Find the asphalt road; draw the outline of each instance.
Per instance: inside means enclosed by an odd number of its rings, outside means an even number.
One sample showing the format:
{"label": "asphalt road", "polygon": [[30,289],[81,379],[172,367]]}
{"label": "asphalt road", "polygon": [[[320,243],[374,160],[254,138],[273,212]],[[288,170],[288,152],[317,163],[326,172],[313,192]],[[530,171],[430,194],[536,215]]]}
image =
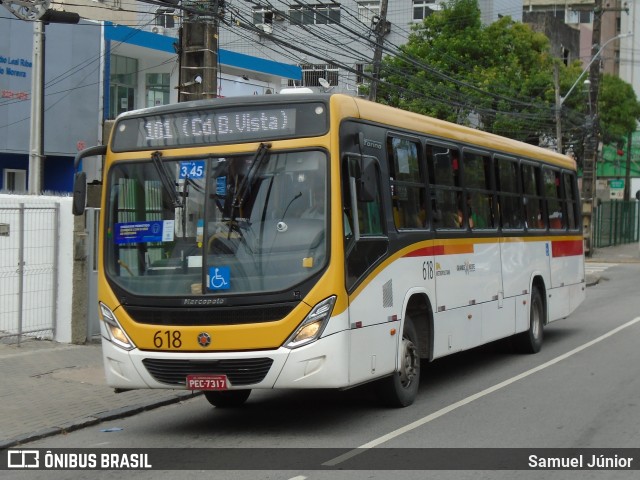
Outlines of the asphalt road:
{"label": "asphalt road", "polygon": [[[226,410],[212,408],[202,397],[26,445],[22,448],[152,448],[173,447],[190,449],[192,455],[213,455],[217,450],[199,451],[192,449],[237,449],[272,448],[276,450],[240,450],[242,461],[226,471],[200,469],[198,461],[186,465],[187,471],[57,471],[3,472],[3,478],[86,478],[88,474],[95,479],[127,478],[302,479],[360,479],[485,478],[624,479],[638,478],[638,470],[525,470],[464,470],[470,456],[496,455],[506,457],[514,453],[536,454],[541,449],[594,449],[596,453],[613,448],[640,448],[640,264],[620,264],[601,272],[601,282],[588,289],[586,302],[571,316],[546,327],[544,349],[537,355],[516,355],[499,342],[423,365],[419,399],[413,406],[401,410],[382,407],[369,387],[342,391],[255,391],[242,409]],[[275,465],[308,449],[321,447],[321,460],[333,467],[290,461],[292,468],[269,470],[241,470],[264,460],[259,455],[271,455]],[[425,457],[435,454],[460,456],[451,471],[423,471]],[[372,470],[343,470],[366,460],[371,462]],[[166,450],[164,460],[179,461],[184,452]],[[391,448],[385,452],[370,452],[371,448]],[[640,454],[631,466],[640,467]],[[402,463],[399,470],[384,469]],[[439,448],[468,450],[431,450]]]}

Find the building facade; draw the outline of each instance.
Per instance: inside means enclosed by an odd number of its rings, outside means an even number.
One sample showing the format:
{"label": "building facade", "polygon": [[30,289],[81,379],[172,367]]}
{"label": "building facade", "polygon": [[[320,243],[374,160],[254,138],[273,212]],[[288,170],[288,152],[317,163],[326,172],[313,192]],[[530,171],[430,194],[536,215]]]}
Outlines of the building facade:
{"label": "building facade", "polygon": [[[99,142],[99,127],[98,118],[101,90],[100,51],[101,46],[101,26],[93,22],[82,21],[79,25],[61,25],[51,24],[46,27],[46,47],[44,75],[43,123],[44,127],[43,142],[45,153],[43,164],[44,190],[55,192],[69,192],[73,175],[73,159],[76,151]],[[34,35],[33,24],[16,19],[6,10],[0,8],[0,189],[18,192],[26,192],[29,180],[31,94],[33,75],[32,43]]]}
{"label": "building facade", "polygon": [[[78,150],[106,142],[114,118],[124,111],[178,102],[179,59],[176,47],[181,17],[177,10],[137,3],[135,11],[124,8],[118,0],[93,1],[74,0],[61,8],[79,13],[83,19],[78,25],[52,24],[46,26],[45,43],[43,142],[43,190],[51,192],[71,192],[73,180],[73,160]],[[25,192],[29,187],[30,123],[34,26],[32,22],[21,21],[0,7],[0,191]],[[301,79],[301,69],[294,65],[249,55],[222,48],[219,53],[219,70],[218,93],[222,96],[275,93],[284,85]],[[81,166],[87,173],[88,181],[102,181],[102,166],[93,161]],[[102,19],[92,21],[84,18]]]}
{"label": "building facade", "polygon": [[[381,0],[344,0],[337,2],[296,1],[288,0],[258,0],[250,2],[243,0],[226,0],[225,11],[234,22],[220,27],[220,44],[222,48],[228,48],[249,55],[298,65],[302,70],[303,78],[298,82],[289,82],[290,87],[304,86],[319,92],[327,91],[358,95],[363,84],[369,83],[370,69],[374,54],[376,29],[383,15]],[[429,15],[442,8],[440,0],[388,0],[382,55],[392,54],[408,40],[412,27],[420,23]],[[523,5],[521,0],[479,0],[483,23],[489,24],[502,16],[509,16],[518,21],[522,20]]]}
{"label": "building facade", "polygon": [[[596,0],[523,0],[524,13],[545,13],[578,30],[580,34],[580,58],[586,66],[593,56],[593,26],[596,4]],[[600,45],[623,33],[634,31],[625,25],[629,17],[627,10],[635,3],[621,0],[602,0]],[[629,50],[631,40],[627,38],[622,38],[607,44],[601,54],[600,59],[603,72],[618,76],[626,80],[621,69],[623,52]]]}

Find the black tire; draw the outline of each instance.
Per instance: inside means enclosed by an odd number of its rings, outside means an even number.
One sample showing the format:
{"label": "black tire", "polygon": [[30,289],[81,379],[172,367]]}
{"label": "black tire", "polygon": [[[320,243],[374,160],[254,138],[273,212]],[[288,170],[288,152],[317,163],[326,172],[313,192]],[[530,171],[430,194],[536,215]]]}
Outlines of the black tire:
{"label": "black tire", "polygon": [[229,408],[238,407],[244,404],[248,398],[251,392],[251,389],[237,390],[215,391],[203,391],[205,397],[210,404],[218,408]]}
{"label": "black tire", "polygon": [[533,287],[530,300],[530,326],[528,330],[516,335],[514,343],[517,352],[529,354],[538,353],[542,347],[544,335],[545,313],[544,301],[538,287]]}
{"label": "black tire", "polygon": [[411,318],[406,318],[402,337],[401,352],[401,361],[400,370],[396,372],[392,375],[378,381],[378,393],[385,404],[391,407],[401,408],[411,405],[417,396],[420,380],[420,357],[418,347],[418,335]]}

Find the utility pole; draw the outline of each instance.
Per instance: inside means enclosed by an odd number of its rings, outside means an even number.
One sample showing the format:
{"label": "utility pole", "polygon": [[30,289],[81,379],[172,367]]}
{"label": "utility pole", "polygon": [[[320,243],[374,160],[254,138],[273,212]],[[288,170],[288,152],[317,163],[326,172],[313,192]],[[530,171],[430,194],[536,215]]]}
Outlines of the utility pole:
{"label": "utility pole", "polygon": [[557,150],[558,153],[562,153],[563,146],[562,137],[561,120],[562,98],[560,94],[559,67],[559,65],[555,62],[554,69],[555,100],[556,105],[555,112],[556,128]]}
{"label": "utility pole", "polygon": [[[604,42],[596,53],[592,55],[591,61],[589,63],[578,77],[567,93],[563,96],[560,95],[559,74],[557,62],[554,66],[555,99],[556,105],[555,109],[556,125],[556,134],[558,149],[557,147],[558,152],[562,153],[562,141],[561,114],[562,106],[568,97],[578,84],[583,75],[590,69],[608,44],[621,38],[632,36],[632,33],[618,35]],[[591,84],[590,80],[586,80],[585,84]]]}
{"label": "utility pole", "polygon": [[[592,224],[595,201],[594,200],[596,169],[596,162],[599,140],[599,129],[597,111],[600,70],[600,61],[591,63],[589,78],[590,82],[589,107],[589,114],[584,149],[582,187],[582,195],[583,207],[582,218],[586,252],[589,256],[593,253],[592,248]],[[592,40],[592,54],[594,57],[599,50],[601,33],[602,7],[602,0],[595,0]]]}
{"label": "utility pole", "polygon": [[183,5],[191,8],[186,12],[180,34],[180,43],[181,49],[179,58],[180,66],[179,74],[178,97],[179,102],[194,100],[217,98],[218,94],[218,43],[219,17],[224,6],[224,0],[184,0]]}
{"label": "utility pole", "polygon": [[33,33],[32,75],[31,90],[30,131],[29,161],[28,178],[28,192],[33,195],[37,195],[42,191],[43,165],[44,154],[43,150],[44,128],[44,102],[43,98],[44,90],[44,82],[45,54],[44,50],[45,44],[45,27],[43,21],[39,20],[33,22]]}
{"label": "utility pole", "polygon": [[[599,135],[599,124],[597,107],[598,103],[600,72],[600,62],[593,61],[596,57],[613,38],[600,47],[601,37],[601,26],[602,16],[605,11],[624,11],[629,14],[629,9],[626,4],[621,8],[608,6],[603,9],[602,0],[595,0],[592,40],[592,61],[589,78],[590,82],[590,111],[584,148],[582,191],[583,210],[582,215],[586,253],[590,256],[593,252],[592,247],[593,231],[592,233],[593,217],[595,204],[597,161],[600,140]],[[615,36],[615,39],[632,34]]]}
{"label": "utility pole", "polygon": [[380,4],[380,14],[377,23],[374,23],[375,16],[372,20],[373,25],[372,25],[376,38],[376,44],[373,59],[373,70],[372,75],[373,79],[371,85],[369,95],[369,100],[376,101],[377,97],[377,90],[380,74],[382,55],[384,38],[389,32],[389,26],[386,19],[388,8],[388,0],[382,0]]}

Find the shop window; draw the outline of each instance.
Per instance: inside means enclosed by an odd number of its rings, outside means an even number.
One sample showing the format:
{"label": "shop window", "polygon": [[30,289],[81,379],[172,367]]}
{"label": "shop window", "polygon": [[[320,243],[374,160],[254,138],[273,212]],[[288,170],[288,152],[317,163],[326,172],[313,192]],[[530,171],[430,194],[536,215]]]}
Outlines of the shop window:
{"label": "shop window", "polygon": [[26,170],[18,169],[3,169],[3,189],[7,191],[14,192],[27,192],[27,186],[26,181],[27,177]]}
{"label": "shop window", "polygon": [[170,104],[170,73],[146,73],[146,106],[149,107]]}
{"label": "shop window", "polygon": [[135,109],[135,101],[137,89],[138,63],[137,59],[116,55],[111,55],[110,60],[110,77],[109,118],[114,119],[121,113]]}

